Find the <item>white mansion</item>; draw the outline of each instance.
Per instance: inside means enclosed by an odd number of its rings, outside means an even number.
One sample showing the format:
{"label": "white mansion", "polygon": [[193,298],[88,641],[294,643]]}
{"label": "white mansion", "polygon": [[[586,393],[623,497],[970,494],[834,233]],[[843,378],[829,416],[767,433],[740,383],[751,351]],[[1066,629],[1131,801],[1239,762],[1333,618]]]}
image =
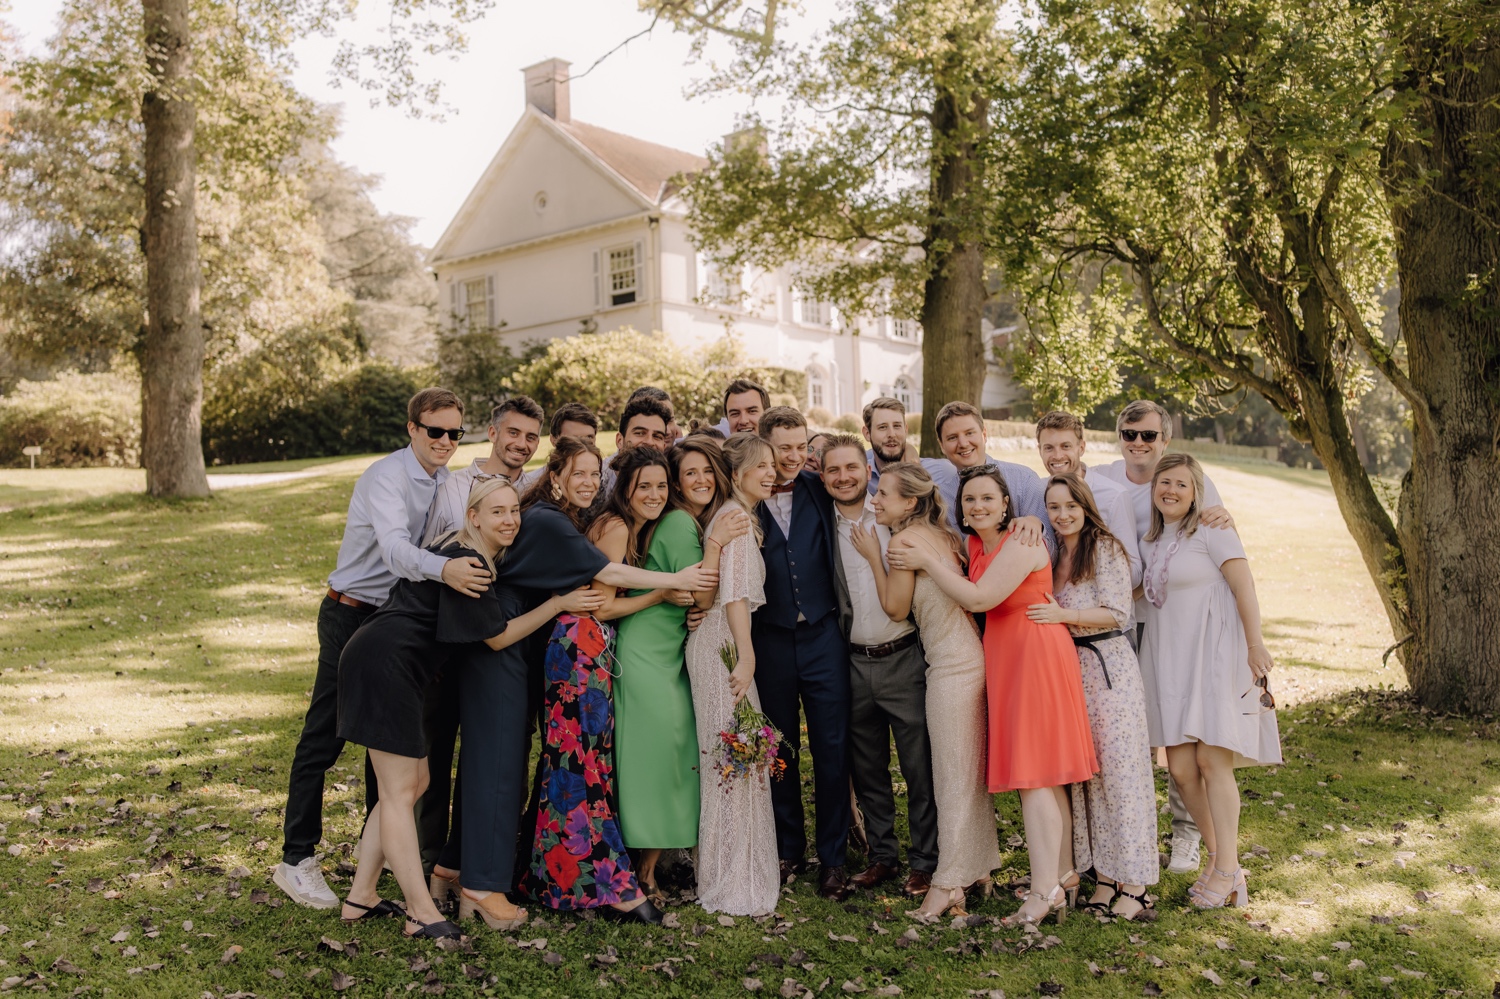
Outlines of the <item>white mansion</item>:
{"label": "white mansion", "polygon": [[[630,326],[644,332],[659,331],[686,347],[719,338],[732,327],[749,353],[763,363],[807,372],[808,396],[802,403],[837,414],[855,412],[877,395],[893,395],[915,410],[922,406],[921,329],[916,322],[885,317],[844,317],[826,303],[803,299],[789,269],[728,275],[717,273],[695,246],[677,179],[705,168],[705,158],[571,119],[567,61],[553,59],[523,69],[528,105],[428,257],[456,323],[482,328],[504,324],[501,337],[510,345]],[[1015,394],[1001,369],[992,363],[985,387],[985,406],[1004,406]]]}

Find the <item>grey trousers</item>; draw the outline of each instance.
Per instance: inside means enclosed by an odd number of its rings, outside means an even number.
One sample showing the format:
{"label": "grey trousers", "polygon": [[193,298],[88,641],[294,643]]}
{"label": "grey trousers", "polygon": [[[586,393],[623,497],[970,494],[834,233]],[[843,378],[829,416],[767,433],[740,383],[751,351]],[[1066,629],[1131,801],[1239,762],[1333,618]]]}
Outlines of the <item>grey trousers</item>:
{"label": "grey trousers", "polygon": [[880,659],[850,652],[851,710],[849,741],[853,785],[864,816],[870,851],[869,861],[899,866],[899,845],[895,833],[896,808],[889,766],[893,736],[901,773],[906,780],[908,820],[911,841],[907,856],[911,870],[931,873],[937,866],[937,814],[933,791],[931,751],[925,713],[925,662],[920,643]]}
{"label": "grey trousers", "polygon": [[[1195,839],[1201,838],[1200,832],[1182,799],[1175,780],[1168,774],[1168,804],[1172,816],[1171,825],[1174,839],[1179,836],[1186,836]],[[1134,650],[1139,654],[1140,640],[1145,624],[1138,622],[1131,636],[1131,643]]]}

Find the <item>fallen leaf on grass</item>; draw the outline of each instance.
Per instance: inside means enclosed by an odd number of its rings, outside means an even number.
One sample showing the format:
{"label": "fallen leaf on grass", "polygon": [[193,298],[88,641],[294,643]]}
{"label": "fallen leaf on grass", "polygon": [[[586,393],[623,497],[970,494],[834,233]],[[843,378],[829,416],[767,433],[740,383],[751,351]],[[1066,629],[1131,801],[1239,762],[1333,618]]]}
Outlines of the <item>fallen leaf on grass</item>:
{"label": "fallen leaf on grass", "polygon": [[1223,981],[1212,969],[1203,969],[1200,974],[1212,984],[1216,986],[1223,986]]}
{"label": "fallen leaf on grass", "polygon": [[278,968],[272,968],[267,971],[268,975],[279,980],[285,978],[285,972]]}
{"label": "fallen leaf on grass", "polygon": [[129,931],[123,928],[110,938],[110,943],[122,943],[129,938]]}
{"label": "fallen leaf on grass", "polygon": [[875,990],[874,995],[879,996],[892,997],[902,995],[902,990],[899,986],[892,983]]}
{"label": "fallen leaf on grass", "polygon": [[736,925],[736,921],[733,917],[726,915],[718,915],[717,920],[718,924],[725,927],[732,927]]}
{"label": "fallen leaf on grass", "polygon": [[550,966],[560,966],[563,962],[563,958],[558,952],[548,952],[542,956],[544,963]]}
{"label": "fallen leaf on grass", "polygon": [[244,949],[241,945],[232,945],[225,950],[220,960],[220,964],[226,964],[233,963]]}
{"label": "fallen leaf on grass", "polygon": [[1347,967],[1351,970],[1363,970],[1367,967],[1366,963],[1361,960],[1356,958],[1349,962]]}
{"label": "fallen leaf on grass", "polygon": [[251,872],[249,868],[243,865],[239,865],[229,872],[227,876],[232,879],[242,879],[251,876]]}
{"label": "fallen leaf on grass", "polygon": [[1142,996],[1154,997],[1162,995],[1162,991],[1159,985],[1153,981],[1147,981],[1143,987],[1142,992]]}
{"label": "fallen leaf on grass", "polygon": [[331,983],[332,988],[336,991],[343,991],[349,988],[355,984],[355,979],[351,976],[341,971],[335,970],[332,974]]}
{"label": "fallen leaf on grass", "polygon": [[55,972],[67,974],[74,974],[83,975],[83,971],[64,957],[60,956],[54,960],[50,968]]}
{"label": "fallen leaf on grass", "polygon": [[105,882],[102,878],[97,877],[88,879],[86,886],[86,890],[91,893],[97,893],[103,891]]}
{"label": "fallen leaf on grass", "polygon": [[763,988],[763,983],[760,979],[747,977],[742,980],[742,986],[745,990],[754,992]]}
{"label": "fallen leaf on grass", "polygon": [[318,948],[338,953],[343,953],[345,948],[343,943],[324,934],[319,941]]}

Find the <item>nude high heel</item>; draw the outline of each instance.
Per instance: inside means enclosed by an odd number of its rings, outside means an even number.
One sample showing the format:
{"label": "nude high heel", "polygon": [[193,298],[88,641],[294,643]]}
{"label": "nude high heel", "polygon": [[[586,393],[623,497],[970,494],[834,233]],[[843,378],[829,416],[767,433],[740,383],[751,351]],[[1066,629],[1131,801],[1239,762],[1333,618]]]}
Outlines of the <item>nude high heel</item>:
{"label": "nude high heel", "polygon": [[1188,887],[1188,894],[1190,899],[1206,888],[1212,873],[1216,868],[1216,853],[1204,850],[1208,861],[1203,870],[1193,884]]}
{"label": "nude high heel", "polygon": [[1049,906],[1040,916],[1030,916],[1018,910],[1015,914],[1001,919],[1002,926],[1009,928],[1026,925],[1039,925],[1050,916],[1054,916],[1058,925],[1063,924],[1068,908],[1068,893],[1064,885],[1060,883],[1045,895],[1039,892],[1032,892],[1027,896],[1038,898]]}
{"label": "nude high heel", "polygon": [[[489,928],[499,931],[511,931],[517,929],[527,921],[527,910],[512,905],[505,899],[504,895],[496,892],[482,898],[476,898],[466,890],[461,890],[459,896],[458,920],[462,921],[478,915]],[[496,901],[510,906],[512,914],[505,914],[504,910],[496,911]]]}
{"label": "nude high heel", "polygon": [[429,878],[429,892],[435,904],[441,909],[460,894],[459,876],[455,873],[452,877],[439,873],[435,868]]}
{"label": "nude high heel", "polygon": [[924,905],[927,898],[931,898],[934,892],[944,892],[944,903],[941,909],[936,912],[931,912],[920,909],[906,911],[909,917],[925,922],[932,922],[948,916],[967,916],[966,903],[966,889],[957,887],[953,888],[931,886],[924,898]]}
{"label": "nude high heel", "polygon": [[1231,879],[1231,887],[1225,892],[1221,893],[1212,891],[1206,887],[1190,899],[1193,905],[1200,909],[1210,909],[1228,906],[1243,907],[1248,906],[1248,891],[1244,869],[1237,867],[1234,872],[1225,872],[1212,868],[1217,874]]}

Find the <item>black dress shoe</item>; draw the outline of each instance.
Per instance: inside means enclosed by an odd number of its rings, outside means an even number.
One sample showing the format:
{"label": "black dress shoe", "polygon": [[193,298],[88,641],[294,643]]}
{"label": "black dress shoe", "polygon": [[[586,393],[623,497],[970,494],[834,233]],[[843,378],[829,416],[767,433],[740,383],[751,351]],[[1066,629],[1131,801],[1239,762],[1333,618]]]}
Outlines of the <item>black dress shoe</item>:
{"label": "black dress shoe", "polygon": [[930,872],[912,870],[903,887],[905,894],[912,897],[923,897],[931,887],[932,876]]}
{"label": "black dress shoe", "polygon": [[844,901],[852,893],[845,878],[844,869],[841,865],[834,867],[825,867],[820,878],[818,889],[818,894],[823,897],[835,901]]}
{"label": "black dress shoe", "polygon": [[605,905],[598,908],[599,914],[604,918],[619,922],[635,922],[650,925],[661,925],[663,918],[663,913],[648,899],[643,899],[640,904],[628,910],[621,910],[611,905]]}
{"label": "black dress shoe", "polygon": [[898,867],[881,862],[876,862],[849,879],[849,885],[855,888],[868,889],[875,887],[894,878],[898,874]]}
{"label": "black dress shoe", "polygon": [[794,875],[800,875],[806,872],[807,868],[806,862],[801,860],[795,861],[785,860],[781,860],[779,864],[780,876],[781,884],[786,885]]}

